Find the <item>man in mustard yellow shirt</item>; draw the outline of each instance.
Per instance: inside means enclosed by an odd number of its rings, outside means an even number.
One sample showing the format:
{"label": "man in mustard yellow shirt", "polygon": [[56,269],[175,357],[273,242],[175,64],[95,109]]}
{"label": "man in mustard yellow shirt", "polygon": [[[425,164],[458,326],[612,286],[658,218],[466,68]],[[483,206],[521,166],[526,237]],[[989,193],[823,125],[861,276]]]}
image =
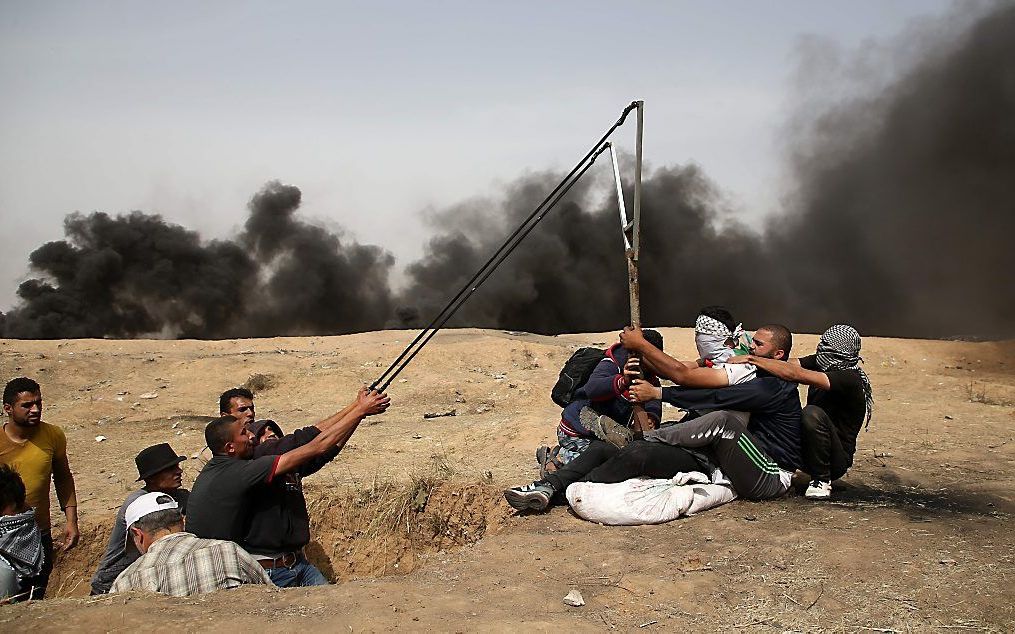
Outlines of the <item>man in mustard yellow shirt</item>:
{"label": "man in mustard yellow shirt", "polygon": [[50,481],[54,483],[60,505],[67,518],[62,549],[66,551],[76,545],[79,538],[75,487],[66,452],[66,436],[61,428],[42,421],[43,404],[40,385],[31,379],[23,377],[11,380],[3,391],[3,410],[7,417],[0,439],[0,463],[8,464],[18,472],[25,484],[27,504],[35,509],[35,516],[41,533],[45,556],[43,572],[31,582],[31,599],[43,599],[53,563],[53,544],[50,515]]}

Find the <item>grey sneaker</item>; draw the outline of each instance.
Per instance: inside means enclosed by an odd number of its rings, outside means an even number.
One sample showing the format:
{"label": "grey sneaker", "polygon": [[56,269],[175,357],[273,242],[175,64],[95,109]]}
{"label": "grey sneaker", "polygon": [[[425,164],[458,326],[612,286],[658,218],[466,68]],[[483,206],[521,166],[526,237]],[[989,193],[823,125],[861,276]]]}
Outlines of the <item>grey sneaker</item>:
{"label": "grey sneaker", "polygon": [[[608,442],[618,448],[622,448],[631,441],[633,437],[633,433],[631,429],[619,423],[607,415],[601,415],[594,418],[589,418],[588,423],[583,417],[581,421],[598,439]],[[583,408],[582,413],[586,412]]]}
{"label": "grey sneaker", "polygon": [[809,499],[826,499],[830,498],[832,489],[831,482],[826,481],[812,480],[805,492],[805,497]]}
{"label": "grey sneaker", "polygon": [[503,494],[510,506],[519,511],[531,510],[536,511],[542,511],[548,508],[555,490],[547,483],[542,481],[537,481],[527,485],[506,489]]}

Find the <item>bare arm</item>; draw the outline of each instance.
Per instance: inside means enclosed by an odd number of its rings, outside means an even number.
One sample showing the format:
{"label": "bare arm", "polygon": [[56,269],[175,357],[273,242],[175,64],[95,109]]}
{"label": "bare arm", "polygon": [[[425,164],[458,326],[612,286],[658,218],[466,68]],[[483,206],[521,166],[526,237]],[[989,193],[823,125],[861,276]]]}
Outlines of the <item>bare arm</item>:
{"label": "bare arm", "polygon": [[369,391],[364,388],[352,405],[344,410],[345,414],[339,417],[310,442],[279,457],[274,473],[278,474],[292,471],[313,458],[322,454],[334,447],[341,449],[355,431],[361,421],[367,416],[385,411],[390,404],[390,400],[386,394],[374,391]]}
{"label": "bare arm", "polygon": [[797,359],[786,361],[748,355],[746,361],[771,374],[782,379],[800,384],[816,387],[826,391],[831,389],[827,373],[804,369]]}
{"label": "bare arm", "polygon": [[78,523],[75,483],[70,469],[64,440],[63,444],[58,447],[53,459],[53,479],[58,499],[66,517],[66,525],[64,531],[64,542],[62,548],[63,552],[72,548],[78,543],[80,535]]}
{"label": "bare arm", "polygon": [[[683,364],[686,368],[691,369],[702,367],[700,360],[692,361],[685,361],[675,360],[679,363]],[[650,359],[644,359],[643,364],[646,370],[657,376],[661,376],[655,367],[651,363]]]}
{"label": "bare arm", "polygon": [[338,412],[325,419],[314,424],[314,426],[321,430],[322,432],[325,431],[338,422],[352,411],[356,404],[356,399],[354,401]]}
{"label": "bare arm", "polygon": [[643,362],[658,376],[672,381],[680,385],[688,387],[709,388],[728,386],[728,376],[723,369],[690,367],[685,363],[673,358],[646,341],[642,335],[641,330],[628,327],[621,334],[621,340],[624,346],[630,350],[641,354]]}

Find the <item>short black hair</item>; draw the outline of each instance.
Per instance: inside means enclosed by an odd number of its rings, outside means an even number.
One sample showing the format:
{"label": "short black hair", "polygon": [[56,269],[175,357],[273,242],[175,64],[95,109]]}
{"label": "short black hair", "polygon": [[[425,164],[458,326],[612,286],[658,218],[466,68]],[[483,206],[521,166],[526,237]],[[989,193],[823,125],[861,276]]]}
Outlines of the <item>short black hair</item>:
{"label": "short black hair", "polygon": [[14,468],[7,464],[0,464],[0,509],[13,505],[16,511],[20,511],[25,507],[26,493],[26,488],[20,475]]}
{"label": "short black hair", "polygon": [[711,305],[702,308],[698,314],[706,316],[715,319],[727,327],[732,332],[739,323],[734,318],[731,313],[726,307],[718,305]]}
{"label": "short black hair", "polygon": [[662,335],[658,331],[651,329],[644,329],[642,332],[644,337],[648,342],[661,351],[663,350],[664,341]]}
{"label": "short black hair", "polygon": [[209,422],[204,431],[206,443],[213,454],[218,455],[223,454],[225,445],[233,440],[232,433],[229,427],[232,424],[238,422],[236,418],[230,415],[225,415]]}
{"label": "short black hair", "polygon": [[8,382],[5,387],[3,395],[3,404],[13,405],[16,399],[18,394],[25,392],[33,393],[41,393],[40,385],[35,381],[27,377],[18,377]]}
{"label": "short black hair", "polygon": [[790,331],[786,326],[779,324],[767,324],[756,329],[759,330],[765,330],[771,333],[773,338],[773,342],[777,348],[784,351],[784,355],[783,360],[789,360],[792,347],[792,335]]}
{"label": "short black hair", "polygon": [[254,395],[249,389],[242,387],[237,387],[224,391],[219,398],[219,412],[224,413],[229,411],[231,400],[239,397],[254,400]]}

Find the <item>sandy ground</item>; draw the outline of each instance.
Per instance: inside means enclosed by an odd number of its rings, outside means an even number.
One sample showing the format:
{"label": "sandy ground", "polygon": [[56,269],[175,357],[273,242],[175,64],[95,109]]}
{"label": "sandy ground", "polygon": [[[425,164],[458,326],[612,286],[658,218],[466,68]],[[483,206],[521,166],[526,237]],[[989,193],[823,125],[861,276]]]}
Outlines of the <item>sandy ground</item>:
{"label": "sandy ground", "polygon": [[[558,412],[547,395],[564,360],[577,345],[612,342],[616,333],[548,337],[498,331],[462,330],[441,333],[390,389],[391,410],[360,428],[340,458],[307,482],[317,538],[308,551],[339,584],[327,588],[274,591],[255,587],[182,600],[142,595],[83,599],[115,510],[135,484],[134,456],[144,446],[165,440],[189,456],[203,448],[202,423],[216,413],[218,393],[262,373],[274,385],[257,394],[258,418],[273,417],[287,430],[317,421],[346,404],[359,384],[372,380],[415,333],[392,331],[346,336],[223,341],[0,341],[2,376],[33,375],[43,386],[47,420],[66,429],[84,529],[81,545],[59,561],[50,592],[59,599],[0,608],[0,631],[206,630],[223,628],[288,631],[568,629],[572,630],[1007,631],[1015,630],[1012,515],[1015,510],[1015,342],[977,343],[867,338],[864,352],[878,404],[870,430],[861,434],[855,466],[837,486],[833,503],[812,503],[795,494],[767,503],[736,502],[706,514],[658,526],[619,528],[589,524],[560,507],[545,515],[517,516],[501,499],[499,489],[533,479],[533,448],[552,439]],[[662,329],[671,353],[693,358],[693,337],[687,329]],[[573,587],[581,590],[587,605],[570,609],[560,600]],[[813,351],[816,336],[797,336],[797,353]],[[197,471],[189,464],[184,478],[191,483]],[[423,418],[455,410],[455,416]]]}

